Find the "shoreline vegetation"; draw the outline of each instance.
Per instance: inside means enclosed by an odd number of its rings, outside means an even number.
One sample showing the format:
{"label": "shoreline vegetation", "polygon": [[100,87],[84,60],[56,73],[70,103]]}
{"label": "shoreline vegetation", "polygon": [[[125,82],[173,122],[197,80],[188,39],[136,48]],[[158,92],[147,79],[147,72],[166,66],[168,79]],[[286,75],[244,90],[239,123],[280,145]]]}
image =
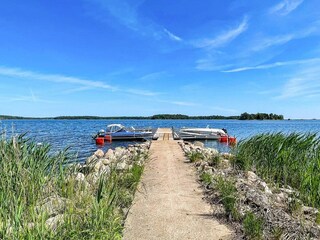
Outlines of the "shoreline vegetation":
{"label": "shoreline vegetation", "polygon": [[[125,220],[131,205],[146,162],[149,158],[150,142],[106,151],[98,150],[82,164],[68,164],[73,157],[66,151],[49,155],[50,145],[38,145],[22,136],[7,139],[3,137],[0,141],[0,239],[121,239]],[[190,162],[196,167],[199,179],[205,190],[206,199],[212,204],[214,217],[230,224],[240,236],[244,236],[248,239],[280,239],[284,237],[292,239],[320,239],[320,161],[320,137],[316,134],[303,134],[299,133],[285,134],[280,132],[260,134],[241,141],[232,149],[232,153],[219,153],[216,149],[207,148],[200,142],[180,142],[181,146]]]}
{"label": "shoreline vegetation", "polygon": [[319,239],[320,235],[320,164],[319,160],[320,152],[320,137],[316,134],[307,134],[297,133],[285,134],[280,132],[259,134],[239,142],[230,153],[220,154],[215,149],[204,148],[202,143],[197,142],[193,144],[186,142],[180,144],[190,162],[196,167],[199,179],[205,190],[206,198],[213,208],[214,216],[230,224],[240,236],[246,235],[246,239]]}
{"label": "shoreline vegetation", "polygon": [[82,164],[68,164],[73,157],[66,151],[55,154],[49,154],[50,145],[38,145],[20,136],[9,139],[0,138],[0,239],[121,239],[124,222],[131,204],[145,164],[148,159],[148,152],[149,144],[132,145],[127,148],[117,148],[113,150],[109,149],[106,153],[99,149]]}
{"label": "shoreline vegetation", "polygon": [[110,120],[114,119],[129,120],[184,120],[284,120],[284,116],[271,113],[270,114],[266,113],[261,113],[251,114],[246,112],[238,116],[223,116],[219,115],[203,116],[191,116],[180,114],[159,114],[151,116],[115,116],[111,117],[93,116],[69,116],[47,117],[24,117],[20,116],[0,115],[0,120],[39,120],[43,119],[52,120]]}

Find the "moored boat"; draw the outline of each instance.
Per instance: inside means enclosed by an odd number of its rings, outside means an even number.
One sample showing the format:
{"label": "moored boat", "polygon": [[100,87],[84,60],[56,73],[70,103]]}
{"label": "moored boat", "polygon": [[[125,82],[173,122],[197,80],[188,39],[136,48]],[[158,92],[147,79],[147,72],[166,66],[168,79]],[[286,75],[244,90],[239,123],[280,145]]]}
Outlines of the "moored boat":
{"label": "moored boat", "polygon": [[131,140],[141,141],[153,138],[153,137],[155,133],[156,129],[148,128],[140,129],[136,129],[132,127],[128,128],[120,124],[111,124],[107,126],[106,131],[102,130],[101,130],[92,138],[96,139],[96,143],[98,144],[102,144],[104,143],[102,139],[109,141],[120,140],[128,141]]}
{"label": "moored boat", "polygon": [[208,125],[206,128],[188,128],[184,127],[179,129],[173,129],[174,138],[176,139],[189,140],[218,140],[221,142],[225,142],[234,144],[236,142],[236,138],[234,137],[229,136],[226,129],[211,128],[210,129]]}

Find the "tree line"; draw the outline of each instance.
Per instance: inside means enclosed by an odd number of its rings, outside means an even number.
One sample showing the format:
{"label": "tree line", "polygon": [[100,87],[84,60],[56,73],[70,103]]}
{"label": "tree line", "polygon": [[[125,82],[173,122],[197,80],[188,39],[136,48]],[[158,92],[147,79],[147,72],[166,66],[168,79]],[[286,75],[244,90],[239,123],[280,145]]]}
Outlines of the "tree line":
{"label": "tree line", "polygon": [[229,120],[227,119],[236,120],[283,120],[285,116],[271,113],[270,114],[266,113],[258,113],[254,114],[245,112],[238,116],[224,116],[220,115],[200,116],[191,116],[180,114],[158,114],[151,116],[115,116],[111,117],[91,116],[67,116],[49,117],[45,118],[27,117],[23,117],[4,115],[0,115],[0,120],[3,119],[41,119],[64,120],[107,120],[118,119],[125,120],[125,119],[129,120],[133,119],[138,120],[161,120],[170,119],[172,120],[177,119],[184,120],[182,119],[189,120]]}
{"label": "tree line", "polygon": [[284,116],[283,115],[279,115],[271,113],[270,114],[264,113],[260,113],[252,114],[245,112],[240,115],[239,120],[283,120],[284,118]]}

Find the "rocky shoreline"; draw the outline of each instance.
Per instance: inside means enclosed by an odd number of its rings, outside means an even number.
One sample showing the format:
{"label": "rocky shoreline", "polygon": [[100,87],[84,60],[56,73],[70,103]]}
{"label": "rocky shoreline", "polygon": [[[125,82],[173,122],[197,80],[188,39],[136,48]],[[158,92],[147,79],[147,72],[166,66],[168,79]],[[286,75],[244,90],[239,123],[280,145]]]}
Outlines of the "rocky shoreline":
{"label": "rocky shoreline", "polygon": [[[84,164],[73,164],[68,166],[64,177],[65,179],[63,188],[71,194],[61,194],[53,191],[49,181],[48,186],[44,186],[45,191],[43,195],[45,196],[38,204],[35,208],[36,213],[46,215],[45,226],[52,231],[58,231],[60,226],[72,218],[82,217],[90,214],[91,206],[86,206],[85,203],[93,203],[105,198],[108,202],[107,196],[101,196],[99,200],[99,194],[110,194],[107,192],[100,193],[101,184],[107,184],[116,178],[118,183],[116,197],[118,201],[115,207],[114,212],[115,216],[122,218],[122,225],[130,207],[135,191],[135,187],[139,179],[131,179],[134,174],[133,170],[138,168],[143,170],[143,166],[148,159],[150,142],[147,142],[142,144],[130,145],[126,148],[120,147],[113,149],[109,149],[106,153],[99,149],[93,155],[88,158]],[[34,223],[29,223],[28,226],[31,230],[34,226]],[[129,188],[124,184],[130,184]],[[10,234],[10,227],[7,232]],[[52,179],[52,184],[56,180]],[[80,199],[90,199],[85,201]]]}
{"label": "rocky shoreline", "polygon": [[213,211],[213,216],[232,225],[236,230],[239,237],[254,239],[319,239],[320,235],[320,224],[319,226],[320,215],[318,209],[303,205],[299,198],[299,193],[288,187],[278,187],[264,181],[252,171],[240,171],[233,166],[234,155],[227,153],[220,154],[217,150],[204,147],[200,141],[193,144],[188,142],[181,142],[180,144],[189,161],[193,163],[195,167],[204,190],[207,201],[212,205]]}

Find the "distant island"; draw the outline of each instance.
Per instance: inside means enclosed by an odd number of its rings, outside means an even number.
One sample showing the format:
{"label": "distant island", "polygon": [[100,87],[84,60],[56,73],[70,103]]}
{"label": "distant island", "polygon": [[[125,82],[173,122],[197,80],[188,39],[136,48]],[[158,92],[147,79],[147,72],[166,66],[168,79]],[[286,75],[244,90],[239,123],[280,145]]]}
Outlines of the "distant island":
{"label": "distant island", "polygon": [[35,117],[26,117],[16,116],[4,115],[0,115],[0,120],[17,119],[15,120],[26,119],[24,120],[33,119],[41,119],[64,120],[106,120],[110,119],[133,120],[133,119],[138,120],[172,120],[176,119],[183,120],[226,120],[284,120],[284,116],[271,113],[270,114],[266,113],[261,113],[251,114],[246,112],[238,116],[223,116],[219,115],[201,116],[191,116],[180,114],[159,114],[151,116],[143,117],[145,116],[115,116],[111,117],[91,116],[69,116],[47,117],[41,117],[43,118]]}

